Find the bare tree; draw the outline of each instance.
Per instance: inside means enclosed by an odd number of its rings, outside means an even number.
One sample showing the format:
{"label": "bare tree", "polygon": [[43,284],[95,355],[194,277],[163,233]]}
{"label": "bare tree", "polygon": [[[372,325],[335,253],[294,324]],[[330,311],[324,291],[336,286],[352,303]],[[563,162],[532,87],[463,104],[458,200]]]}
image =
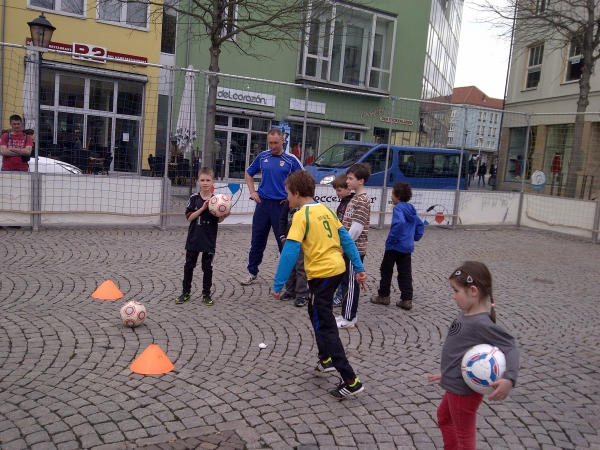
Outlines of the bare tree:
{"label": "bare tree", "polygon": [[[505,34],[514,32],[514,45],[516,51],[525,51],[529,45],[538,42],[544,42],[544,52],[560,50],[569,45],[576,46],[581,52],[581,75],[579,81],[579,97],[577,103],[577,113],[585,113],[589,103],[590,81],[596,62],[600,57],[600,0],[505,0],[504,6],[498,6],[496,1],[487,0],[477,5],[482,10],[493,13],[494,18],[491,22],[507,29],[506,24],[512,25]],[[573,143],[571,156],[568,165],[567,179],[565,193],[569,196],[576,196],[578,170],[582,169],[583,157],[582,143],[585,118],[584,114],[576,114]]]}
{"label": "bare tree", "polygon": [[[291,49],[297,49],[302,31],[308,31],[311,25],[320,23],[324,14],[328,13],[328,20],[336,19],[332,16],[332,8],[339,0],[191,0],[185,1],[139,0],[144,3],[161,7],[151,9],[162,11],[163,4],[177,12],[180,20],[190,22],[191,35],[185,37],[195,41],[209,42],[210,63],[208,70],[215,73],[220,72],[219,59],[223,45],[227,43],[237,48],[240,53],[256,57],[269,56],[260,54],[257,43],[262,42],[272,42]],[[217,75],[211,74],[209,78],[209,87],[205,136],[205,160],[203,164],[212,166],[214,154],[215,121],[217,94],[219,79]],[[160,11],[152,20],[160,20]]]}

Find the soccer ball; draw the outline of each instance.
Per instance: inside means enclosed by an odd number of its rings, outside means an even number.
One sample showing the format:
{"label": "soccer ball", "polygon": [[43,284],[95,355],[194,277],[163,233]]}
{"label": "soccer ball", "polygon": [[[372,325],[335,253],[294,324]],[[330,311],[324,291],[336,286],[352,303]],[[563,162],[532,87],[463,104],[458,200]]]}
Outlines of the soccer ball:
{"label": "soccer ball", "polygon": [[209,199],[209,203],[208,208],[211,214],[217,217],[221,217],[227,215],[231,210],[232,205],[231,200],[228,195],[222,194],[218,194],[213,196]]}
{"label": "soccer ball", "polygon": [[141,303],[136,301],[129,301],[122,306],[120,312],[120,317],[122,322],[125,326],[133,328],[138,326],[142,324],[146,317],[146,310],[145,306]]}
{"label": "soccer ball", "polygon": [[464,354],[461,366],[463,379],[470,388],[479,393],[486,395],[493,393],[494,389],[490,384],[500,379],[504,373],[506,366],[506,361],[505,356],[499,348],[489,344],[481,344],[473,347]]}

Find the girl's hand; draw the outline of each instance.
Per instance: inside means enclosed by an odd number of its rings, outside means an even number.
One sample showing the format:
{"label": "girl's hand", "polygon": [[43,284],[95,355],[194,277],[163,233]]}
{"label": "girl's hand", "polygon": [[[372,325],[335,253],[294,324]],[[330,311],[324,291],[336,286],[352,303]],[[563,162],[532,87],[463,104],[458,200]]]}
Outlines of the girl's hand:
{"label": "girl's hand", "polygon": [[490,386],[494,388],[494,392],[487,397],[491,401],[496,401],[496,400],[500,401],[505,400],[508,396],[513,386],[512,380],[507,379],[500,379],[500,380],[490,383]]}
{"label": "girl's hand", "polygon": [[429,375],[428,377],[428,381],[431,382],[435,382],[437,381],[439,385],[440,383],[442,378],[441,374],[437,374],[433,375]]}

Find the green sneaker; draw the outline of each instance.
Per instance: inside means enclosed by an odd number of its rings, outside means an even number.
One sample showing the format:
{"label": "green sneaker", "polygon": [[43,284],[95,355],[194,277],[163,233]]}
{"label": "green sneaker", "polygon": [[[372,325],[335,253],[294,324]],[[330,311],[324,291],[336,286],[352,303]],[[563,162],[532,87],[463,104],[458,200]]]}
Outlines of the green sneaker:
{"label": "green sneaker", "polygon": [[175,300],[176,305],[177,304],[182,304],[190,300],[190,294],[185,293],[181,295]]}
{"label": "green sneaker", "polygon": [[214,303],[210,295],[211,294],[203,294],[202,302],[207,305],[210,306],[212,306]]}

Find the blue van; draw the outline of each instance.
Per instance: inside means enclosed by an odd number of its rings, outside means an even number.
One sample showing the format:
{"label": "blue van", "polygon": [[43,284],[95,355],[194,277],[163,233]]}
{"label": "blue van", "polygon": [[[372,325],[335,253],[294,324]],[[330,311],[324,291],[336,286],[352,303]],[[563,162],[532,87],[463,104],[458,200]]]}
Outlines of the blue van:
{"label": "blue van", "polygon": [[[461,150],[457,150],[422,147],[392,146],[390,148],[388,163],[389,170],[386,185],[390,186],[399,181],[409,182],[412,188],[433,189],[456,189]],[[351,141],[336,144],[328,149],[311,164],[306,166],[306,170],[313,175],[317,183],[324,184],[331,184],[338,175],[345,172],[352,165],[358,163],[368,163],[371,168],[371,175],[365,186],[383,186],[386,165],[385,160],[387,149],[387,144],[379,144]],[[461,176],[460,189],[465,189],[468,156],[466,151],[463,155],[463,165]]]}

